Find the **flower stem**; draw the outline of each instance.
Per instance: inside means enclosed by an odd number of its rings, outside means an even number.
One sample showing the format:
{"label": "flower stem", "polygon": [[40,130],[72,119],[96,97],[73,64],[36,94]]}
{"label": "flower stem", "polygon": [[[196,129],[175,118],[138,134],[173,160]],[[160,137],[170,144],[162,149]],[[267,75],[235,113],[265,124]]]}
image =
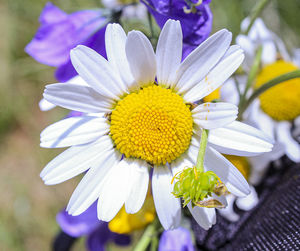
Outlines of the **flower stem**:
{"label": "flower stem", "polygon": [[271,0],[262,0],[258,2],[253,8],[250,15],[250,22],[248,26],[246,31],[243,33],[246,35],[248,35],[249,32],[254,23],[257,18],[261,13],[265,7],[269,2]]}
{"label": "flower stem", "polygon": [[208,135],[209,131],[205,129],[203,129],[201,135],[200,145],[198,154],[197,158],[196,169],[201,170],[199,171],[204,172],[204,159],[207,143],[208,139]]}
{"label": "flower stem", "polygon": [[273,79],[264,84],[253,92],[253,93],[250,97],[244,104],[244,105],[240,107],[240,114],[244,114],[243,113],[253,101],[256,98],[264,92],[280,83],[296,78],[300,78],[300,70],[297,70],[281,75],[280,76]]}
{"label": "flower stem", "polygon": [[154,221],[150,224],[148,226],[144,232],[143,235],[133,250],[134,251],[145,251],[151,242],[154,237],[155,239],[157,232],[157,230],[160,225],[158,218],[156,217]]}
{"label": "flower stem", "polygon": [[[255,79],[257,75],[257,73],[259,69],[262,53],[262,46],[260,46],[257,51],[255,58],[250,70],[247,81],[245,89],[243,93],[240,98],[239,108],[243,107],[245,104],[248,91],[252,86]],[[239,117],[240,118],[242,118],[242,113],[240,110]]]}

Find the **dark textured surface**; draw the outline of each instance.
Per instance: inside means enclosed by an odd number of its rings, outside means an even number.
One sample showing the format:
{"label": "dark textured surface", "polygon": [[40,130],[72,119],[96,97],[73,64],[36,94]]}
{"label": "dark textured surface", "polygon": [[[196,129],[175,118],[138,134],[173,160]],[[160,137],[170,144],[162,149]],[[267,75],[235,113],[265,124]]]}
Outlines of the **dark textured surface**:
{"label": "dark textured surface", "polygon": [[198,250],[255,250],[259,251],[264,250],[300,250],[300,205],[299,201],[300,197],[300,165],[292,165],[285,163],[285,168],[279,168],[271,167],[263,184],[256,188],[259,194],[259,203],[255,208],[250,211],[246,212],[236,210],[240,215],[240,220],[234,223],[230,222],[219,215],[217,217],[217,224],[211,230],[207,231],[201,229],[194,221],[192,225],[195,233],[198,246]]}

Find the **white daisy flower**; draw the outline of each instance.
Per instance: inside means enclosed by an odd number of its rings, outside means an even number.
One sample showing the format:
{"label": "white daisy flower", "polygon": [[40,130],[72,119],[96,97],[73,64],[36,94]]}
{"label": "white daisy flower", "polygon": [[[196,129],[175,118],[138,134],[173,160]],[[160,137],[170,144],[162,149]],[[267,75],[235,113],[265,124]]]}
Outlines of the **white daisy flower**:
{"label": "white daisy flower", "polygon": [[[250,158],[254,170],[250,178],[250,182],[255,184],[259,183],[270,162],[280,158],[285,154],[294,162],[300,162],[300,144],[293,138],[291,130],[292,126],[291,121],[295,120],[299,117],[300,107],[299,99],[300,81],[296,79],[271,88],[266,94],[261,95],[245,112],[244,121],[268,134],[275,142],[274,148],[271,152]],[[291,59],[283,43],[276,34],[269,30],[267,28],[261,19],[257,19],[251,29],[248,36],[240,35],[237,38],[237,42],[245,51],[246,57],[245,61],[250,63],[245,69],[249,69],[253,61],[257,48],[262,45],[262,59],[263,69],[258,77],[258,85],[272,78],[297,69],[297,62],[299,62],[296,49],[293,59],[295,65],[290,64]],[[222,87],[221,92],[222,100],[238,105],[239,101],[239,96],[233,79],[231,77]],[[238,76],[239,86],[243,93],[246,84],[247,76]],[[245,19],[241,25],[242,31],[248,27],[249,20]],[[284,59],[276,61],[279,54]]]}
{"label": "white daisy flower", "polygon": [[[232,34],[225,29],[216,33],[200,45],[182,62],[182,33],[179,21],[168,20],[162,29],[155,54],[149,40],[140,31],[130,31],[127,36],[119,24],[109,24],[106,30],[105,39],[108,61],[91,49],[81,45],[71,51],[71,60],[78,73],[86,82],[88,86],[61,83],[46,86],[44,94],[45,99],[52,103],[69,109],[83,112],[88,114],[81,117],[67,118],[48,127],[41,133],[41,146],[46,148],[71,147],[52,160],[42,171],[41,176],[46,184],[53,185],[67,180],[83,172],[87,172],[73,193],[67,207],[68,212],[73,215],[79,215],[98,199],[98,219],[105,221],[111,221],[123,205],[128,213],[137,213],[141,207],[147,192],[149,180],[149,168],[153,168],[151,183],[154,202],[159,219],[165,230],[179,227],[181,215],[181,206],[180,199],[173,197],[171,180],[175,173],[187,166],[195,166],[199,145],[199,135],[202,129],[210,129],[204,164],[205,169],[213,171],[227,187],[228,191],[238,196],[243,196],[249,194],[249,186],[240,172],[225,158],[218,151],[222,153],[251,156],[270,151],[272,146],[265,134],[245,124],[235,121],[237,114],[237,106],[226,103],[207,103],[199,105],[193,104],[219,87],[239,67],[244,57],[243,52],[237,45],[230,46]],[[206,230],[215,223],[215,208],[194,207],[187,205],[196,220]],[[107,113],[104,117],[96,113]]]}
{"label": "white daisy flower", "polygon": [[[286,49],[282,40],[274,33],[268,29],[261,18],[257,18],[254,23],[249,32],[248,35],[241,34],[236,37],[236,43],[242,47],[245,53],[245,58],[243,66],[248,71],[252,65],[255,55],[256,51],[259,46],[263,47],[261,60],[263,64],[271,63],[275,61],[277,57],[277,52],[279,52],[286,60],[290,60],[289,55]],[[246,31],[248,26],[250,22],[250,18],[248,17],[242,21],[241,26],[241,32]]]}

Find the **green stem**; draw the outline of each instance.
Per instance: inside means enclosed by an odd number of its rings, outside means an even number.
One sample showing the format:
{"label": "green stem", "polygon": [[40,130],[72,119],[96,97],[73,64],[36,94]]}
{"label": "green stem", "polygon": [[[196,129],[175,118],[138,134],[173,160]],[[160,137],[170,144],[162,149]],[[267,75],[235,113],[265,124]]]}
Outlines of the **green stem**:
{"label": "green stem", "polygon": [[158,219],[157,218],[149,225],[148,226],[144,232],[142,237],[138,243],[133,250],[134,251],[145,251],[151,242],[154,237],[156,237],[157,231],[158,228],[160,224]]}
{"label": "green stem", "polygon": [[[260,46],[257,51],[255,58],[250,70],[247,81],[245,89],[243,93],[240,98],[239,108],[244,106],[246,102],[246,98],[249,90],[252,86],[255,79],[257,75],[257,73],[259,69],[262,53],[262,46]],[[240,117],[242,117],[242,113],[240,111]]]}
{"label": "green stem", "polygon": [[243,113],[253,101],[255,99],[264,92],[270,88],[271,88],[283,82],[296,78],[300,78],[300,70],[297,70],[281,75],[280,76],[273,79],[264,84],[253,92],[253,93],[250,97],[240,109],[240,114],[244,114]]}
{"label": "green stem", "polygon": [[200,145],[198,154],[197,159],[196,168],[202,172],[204,172],[204,159],[207,143],[208,139],[208,135],[209,131],[205,129],[203,129],[201,135]]}
{"label": "green stem", "polygon": [[261,13],[267,4],[268,4],[270,0],[262,0],[258,2],[254,7],[251,12],[250,17],[250,22],[248,26],[246,31],[243,33],[246,35],[248,34],[255,21],[257,18]]}
{"label": "green stem", "polygon": [[157,236],[153,237],[151,242],[150,251],[157,251],[158,249],[159,241]]}
{"label": "green stem", "polygon": [[233,75],[233,78],[237,92],[238,92],[239,98],[241,98],[241,92],[238,80],[237,81],[236,75]]}
{"label": "green stem", "polygon": [[150,30],[151,36],[152,39],[154,36],[154,29],[153,28],[152,17],[149,11],[147,13],[148,22]]}

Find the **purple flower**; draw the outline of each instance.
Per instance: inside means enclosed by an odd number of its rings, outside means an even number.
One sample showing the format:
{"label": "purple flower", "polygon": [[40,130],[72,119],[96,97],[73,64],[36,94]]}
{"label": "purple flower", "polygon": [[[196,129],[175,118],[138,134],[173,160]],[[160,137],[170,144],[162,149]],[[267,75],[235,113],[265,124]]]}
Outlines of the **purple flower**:
{"label": "purple flower", "polygon": [[101,12],[98,10],[86,10],[75,12],[71,14],[67,14],[51,3],[47,3],[40,16],[39,21],[41,25],[32,41],[26,46],[25,51],[36,60],[41,63],[51,66],[57,67],[56,77],[59,81],[64,82],[75,76],[77,74],[70,61],[70,50],[79,44],[85,45],[95,50],[102,55],[106,56],[105,50],[104,37],[106,26],[106,19],[101,16]]}
{"label": "purple flower", "polygon": [[[193,50],[208,37],[211,31],[212,27],[212,23],[213,17],[211,11],[209,7],[210,0],[203,0],[201,5],[197,6],[194,6],[196,12],[192,13],[187,13],[183,10],[186,8],[190,8],[185,0],[181,0],[141,0],[147,7],[149,12],[153,15],[161,29],[165,23],[168,19],[172,19],[179,20],[181,23],[183,34],[183,59]],[[193,0],[191,2],[195,3],[199,1]]]}
{"label": "purple flower", "polygon": [[190,233],[187,229],[181,227],[174,230],[172,230],[164,231],[160,239],[158,251],[193,251],[195,250],[193,246],[191,238]]}
{"label": "purple flower", "polygon": [[99,221],[97,217],[97,202],[96,202],[91,206],[83,213],[78,216],[72,216],[68,214],[64,209],[57,215],[57,221],[63,231],[70,236],[77,238],[83,236],[87,236],[87,241],[86,243],[89,250],[94,251],[100,251],[105,250],[105,244],[112,241],[118,245],[124,246],[130,244],[130,237],[127,235],[123,235],[111,232],[108,227],[108,222]]}

